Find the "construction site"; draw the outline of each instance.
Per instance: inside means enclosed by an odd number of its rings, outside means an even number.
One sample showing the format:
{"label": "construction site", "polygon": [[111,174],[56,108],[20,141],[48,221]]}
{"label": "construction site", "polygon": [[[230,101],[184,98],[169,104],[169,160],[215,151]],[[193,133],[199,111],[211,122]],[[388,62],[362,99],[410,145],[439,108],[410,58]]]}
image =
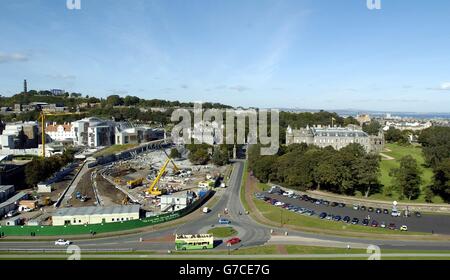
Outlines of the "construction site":
{"label": "construction site", "polygon": [[77,163],[73,170],[49,185],[41,186],[37,190],[28,190],[34,196],[28,199],[36,201],[35,207],[6,216],[2,223],[8,225],[7,221],[14,217],[14,225],[52,225],[52,216],[62,209],[70,209],[95,207],[105,209],[120,206],[139,206],[142,217],[150,217],[183,209],[187,207],[204,194],[214,188],[226,187],[224,183],[224,176],[229,170],[229,166],[220,167],[212,165],[193,166],[186,158],[187,153],[182,145],[177,147],[183,157],[176,159],[169,158],[169,152],[173,145],[165,145],[132,156],[128,159],[114,161],[108,164],[91,166],[92,157]]}

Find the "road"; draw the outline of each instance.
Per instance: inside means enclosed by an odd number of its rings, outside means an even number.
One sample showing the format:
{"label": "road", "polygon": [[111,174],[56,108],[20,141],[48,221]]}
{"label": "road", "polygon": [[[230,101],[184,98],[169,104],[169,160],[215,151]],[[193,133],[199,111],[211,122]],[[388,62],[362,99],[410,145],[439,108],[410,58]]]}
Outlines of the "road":
{"label": "road", "polygon": [[73,180],[60,204],[62,207],[66,206],[68,202],[72,197],[81,179],[88,170],[89,170],[87,162],[82,165],[82,169],[77,174],[75,179]]}
{"label": "road", "polygon": [[[258,223],[246,215],[239,215],[239,211],[245,212],[240,200],[239,193],[244,166],[243,161],[236,161],[230,179],[229,186],[224,192],[210,213],[202,215],[201,218],[179,226],[173,226],[159,230],[136,234],[88,240],[82,240],[74,242],[82,249],[116,250],[130,249],[140,251],[155,250],[159,251],[174,250],[173,234],[178,233],[187,234],[205,232],[213,226],[218,227],[218,215],[227,207],[230,211],[228,217],[233,225],[239,232],[238,236],[244,241],[240,244],[236,245],[232,249],[244,247],[267,244],[293,244],[304,245],[304,243],[289,238],[296,237],[303,240],[314,239],[311,243],[317,246],[343,247],[347,244],[376,245],[383,249],[418,250],[450,250],[450,242],[442,241],[412,241],[390,240],[379,240],[359,238],[337,237],[311,233],[307,233],[283,229],[274,229],[279,232],[287,232],[289,237],[283,238],[279,236],[271,236],[269,227]],[[4,242],[0,243],[0,250],[15,249],[55,249],[54,242]],[[216,249],[226,249],[225,244],[221,243]],[[139,242],[142,237],[143,242]]]}

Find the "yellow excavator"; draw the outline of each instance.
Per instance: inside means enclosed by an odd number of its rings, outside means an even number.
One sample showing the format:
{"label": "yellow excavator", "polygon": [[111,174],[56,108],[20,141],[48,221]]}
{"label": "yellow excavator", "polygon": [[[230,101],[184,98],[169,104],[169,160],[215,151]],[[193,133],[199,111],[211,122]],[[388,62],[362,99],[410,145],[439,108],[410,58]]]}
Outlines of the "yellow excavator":
{"label": "yellow excavator", "polygon": [[147,192],[151,195],[158,196],[162,195],[164,193],[158,188],[158,184],[160,180],[164,175],[166,171],[166,169],[169,163],[172,163],[175,173],[181,172],[179,171],[181,170],[177,167],[172,158],[169,157],[166,152],[167,159],[162,167],[159,171],[158,175],[157,176],[150,186]]}

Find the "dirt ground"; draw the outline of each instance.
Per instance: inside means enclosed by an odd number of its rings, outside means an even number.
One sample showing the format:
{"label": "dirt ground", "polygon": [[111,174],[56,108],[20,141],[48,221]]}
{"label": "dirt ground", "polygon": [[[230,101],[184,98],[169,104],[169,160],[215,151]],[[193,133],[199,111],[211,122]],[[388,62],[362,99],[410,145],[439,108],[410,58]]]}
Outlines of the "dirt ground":
{"label": "dirt ground", "polygon": [[[95,197],[92,185],[91,179],[91,175],[92,171],[87,171],[83,176],[78,184],[73,196],[69,201],[69,204],[73,206],[74,207],[80,207],[95,206]],[[81,200],[76,199],[76,193],[79,192],[83,195],[81,196],[86,196],[88,197],[86,201],[84,202],[79,201]]]}
{"label": "dirt ground", "polygon": [[102,177],[103,176],[98,175],[96,181],[97,179],[97,187],[99,194],[103,199],[106,206],[110,205],[110,206],[115,204],[118,205],[122,205],[122,202],[126,196],[119,190],[115,188],[115,186],[110,183]]}

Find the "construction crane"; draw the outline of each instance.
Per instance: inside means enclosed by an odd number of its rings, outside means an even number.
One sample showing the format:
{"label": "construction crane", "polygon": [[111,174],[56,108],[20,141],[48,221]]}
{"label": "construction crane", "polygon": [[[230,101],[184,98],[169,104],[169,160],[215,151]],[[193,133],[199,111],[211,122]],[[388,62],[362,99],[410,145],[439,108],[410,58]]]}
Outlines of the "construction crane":
{"label": "construction crane", "polygon": [[169,163],[172,163],[173,167],[176,172],[179,172],[180,170],[173,161],[173,159],[169,157],[165,151],[164,151],[167,157],[168,157],[161,169],[159,171],[158,175],[150,186],[147,192],[151,195],[159,196],[163,193],[162,192],[158,187],[158,184],[160,180],[165,173],[167,167]]}
{"label": "construction crane", "polygon": [[49,116],[63,116],[74,115],[78,115],[83,114],[78,112],[72,113],[67,112],[65,113],[47,113],[43,111],[41,111],[39,117],[40,121],[41,119],[42,138],[42,157],[44,157],[45,159],[46,153],[45,146],[46,142],[45,123],[46,117]]}

